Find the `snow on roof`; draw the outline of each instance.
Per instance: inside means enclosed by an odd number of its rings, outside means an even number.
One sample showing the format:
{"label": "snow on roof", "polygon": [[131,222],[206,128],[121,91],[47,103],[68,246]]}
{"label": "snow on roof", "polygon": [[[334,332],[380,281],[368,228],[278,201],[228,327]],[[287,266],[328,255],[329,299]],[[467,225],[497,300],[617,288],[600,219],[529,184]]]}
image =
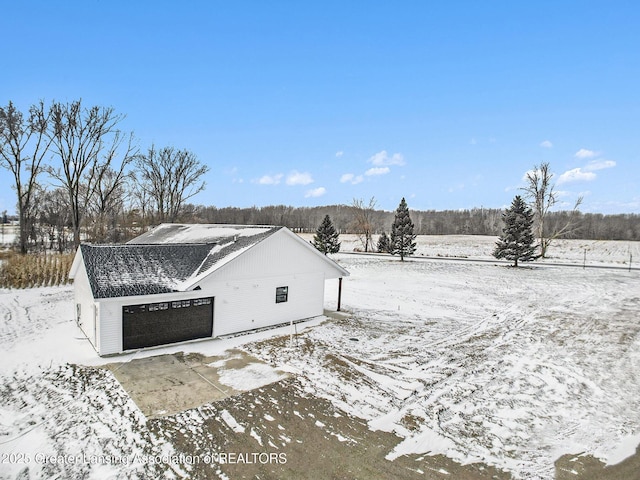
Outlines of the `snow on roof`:
{"label": "snow on roof", "polygon": [[269,234],[283,227],[267,226],[256,226],[221,224],[160,224],[160,225],[145,233],[129,241],[128,244],[175,244],[192,243],[225,244],[235,240]]}
{"label": "snow on roof", "polygon": [[209,254],[212,246],[206,244],[158,245],[106,245],[94,246],[84,244],[80,246],[87,274],[94,298],[104,298],[164,293],[177,291],[178,284],[191,276]]}
{"label": "snow on roof", "polygon": [[269,226],[199,225],[163,224],[123,245],[107,245],[95,246],[83,244],[81,250],[94,298],[103,298],[164,293],[187,290],[193,283],[194,279],[201,278],[236,257],[249,248],[282,228]]}

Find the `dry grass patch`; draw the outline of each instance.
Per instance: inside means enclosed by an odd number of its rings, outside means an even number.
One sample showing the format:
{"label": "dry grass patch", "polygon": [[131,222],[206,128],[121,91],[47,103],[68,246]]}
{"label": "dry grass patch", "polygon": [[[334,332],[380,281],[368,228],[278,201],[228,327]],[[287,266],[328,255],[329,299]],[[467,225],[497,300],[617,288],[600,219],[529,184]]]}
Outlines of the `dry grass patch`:
{"label": "dry grass patch", "polygon": [[0,265],[0,288],[26,288],[62,285],[70,283],[68,275],[74,257],[74,253],[46,253],[22,254],[14,252],[3,252]]}

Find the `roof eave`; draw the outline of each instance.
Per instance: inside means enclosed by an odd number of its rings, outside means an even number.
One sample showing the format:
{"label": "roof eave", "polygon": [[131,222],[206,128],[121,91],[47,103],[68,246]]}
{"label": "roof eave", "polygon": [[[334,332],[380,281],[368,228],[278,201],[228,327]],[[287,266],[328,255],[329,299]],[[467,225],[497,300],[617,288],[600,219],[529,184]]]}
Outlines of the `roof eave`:
{"label": "roof eave", "polygon": [[76,276],[80,267],[84,260],[82,255],[81,246],[78,246],[70,269],[68,274],[68,278],[73,280]]}
{"label": "roof eave", "polygon": [[342,277],[347,277],[351,275],[345,268],[340,265],[334,260],[321,252],[309,243],[293,232],[286,227],[281,228],[286,232],[286,234],[293,238],[298,242],[303,245],[310,251],[317,256],[334,268],[340,273]]}

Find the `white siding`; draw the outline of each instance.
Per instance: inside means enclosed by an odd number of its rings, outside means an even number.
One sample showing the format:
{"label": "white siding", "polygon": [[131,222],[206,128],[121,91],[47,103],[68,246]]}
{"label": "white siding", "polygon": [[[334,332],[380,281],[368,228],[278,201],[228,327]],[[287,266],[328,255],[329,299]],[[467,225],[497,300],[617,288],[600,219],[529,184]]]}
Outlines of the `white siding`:
{"label": "white siding", "polygon": [[122,299],[117,299],[120,301],[101,301],[99,304],[99,323],[98,323],[100,339],[99,346],[99,355],[105,355],[122,352]]}
{"label": "white siding", "polygon": [[[83,262],[81,262],[74,279],[74,296],[76,321],[81,329],[96,349],[97,347],[95,332],[95,305],[86,270]],[[78,307],[79,305],[80,314],[78,318]]]}
{"label": "white siding", "polygon": [[[230,280],[224,283],[209,285],[216,294],[214,317],[214,337],[283,323],[295,320],[317,316],[323,314],[324,284],[324,277],[320,272],[309,274],[297,274],[238,280]],[[284,286],[288,287],[288,297],[286,302],[276,303],[276,288]]]}
{"label": "white siding", "polygon": [[[324,299],[324,282],[327,277],[333,278],[336,274],[335,268],[326,262],[285,230],[281,230],[246,251],[199,282],[203,292],[212,292],[216,297],[214,316],[214,337],[237,332],[279,324],[291,321],[322,315]],[[289,286],[288,302],[275,304],[276,287]]]}
{"label": "white siding", "polygon": [[239,279],[302,273],[322,273],[324,279],[333,278],[340,276],[334,266],[329,263],[310,245],[305,245],[303,241],[290,231],[282,229],[247,250],[237,257],[221,267],[199,283],[204,288],[209,279]]}

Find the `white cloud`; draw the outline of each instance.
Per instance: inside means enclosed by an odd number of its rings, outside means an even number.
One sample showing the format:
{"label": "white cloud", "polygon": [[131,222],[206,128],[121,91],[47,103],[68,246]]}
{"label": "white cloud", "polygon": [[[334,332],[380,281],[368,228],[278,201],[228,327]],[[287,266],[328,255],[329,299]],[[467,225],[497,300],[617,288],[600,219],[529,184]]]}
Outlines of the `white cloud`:
{"label": "white cloud", "polygon": [[386,150],[384,150],[373,155],[373,156],[367,161],[375,166],[381,166],[396,165],[401,166],[406,165],[402,154],[398,153],[393,154],[390,158]]}
{"label": "white cloud", "polygon": [[580,181],[592,181],[596,179],[596,174],[592,172],[585,171],[581,168],[574,168],[563,173],[558,179],[557,184],[561,184]]}
{"label": "white cloud", "polygon": [[366,176],[375,176],[388,174],[391,170],[387,167],[375,167],[368,169],[365,173]]}
{"label": "white cloud", "polygon": [[257,182],[258,184],[263,185],[275,185],[279,184],[284,175],[282,174],[278,174],[274,175],[265,175],[260,178]]}
{"label": "white cloud", "polygon": [[[586,181],[594,181],[597,177],[596,171],[615,167],[617,162],[610,160],[592,160],[584,167],[580,167],[569,170],[560,175],[557,182],[558,185],[566,183]],[[598,155],[600,153],[582,149],[575,154],[576,157],[583,158],[587,158]]]}
{"label": "white cloud", "polygon": [[600,152],[591,151],[593,150],[584,149],[580,149],[575,153],[575,157],[581,159],[592,158],[600,154],[598,153]]}
{"label": "white cloud", "polygon": [[306,191],[305,198],[316,198],[322,196],[326,193],[326,189],[324,187],[320,187]]}
{"label": "white cloud", "polygon": [[553,146],[552,142],[548,140],[546,140],[540,143],[540,145],[541,147],[546,148],[552,148]]}
{"label": "white cloud", "polygon": [[584,169],[587,171],[595,171],[615,167],[617,162],[610,160],[595,160],[588,163]]}
{"label": "white cloud", "polygon": [[335,156],[338,158],[342,157],[344,154],[344,152],[343,151],[340,151],[336,152]]}
{"label": "white cloud", "polygon": [[355,176],[353,173],[346,173],[341,176],[340,181],[342,183],[352,182]]}
{"label": "white cloud", "polygon": [[310,173],[306,172],[299,172],[295,170],[288,174],[286,180],[286,184],[290,186],[301,185],[308,185],[314,181]]}
{"label": "white cloud", "polygon": [[341,176],[340,181],[342,183],[350,183],[355,185],[356,184],[361,183],[364,179],[362,175],[357,176],[352,173],[346,173]]}

